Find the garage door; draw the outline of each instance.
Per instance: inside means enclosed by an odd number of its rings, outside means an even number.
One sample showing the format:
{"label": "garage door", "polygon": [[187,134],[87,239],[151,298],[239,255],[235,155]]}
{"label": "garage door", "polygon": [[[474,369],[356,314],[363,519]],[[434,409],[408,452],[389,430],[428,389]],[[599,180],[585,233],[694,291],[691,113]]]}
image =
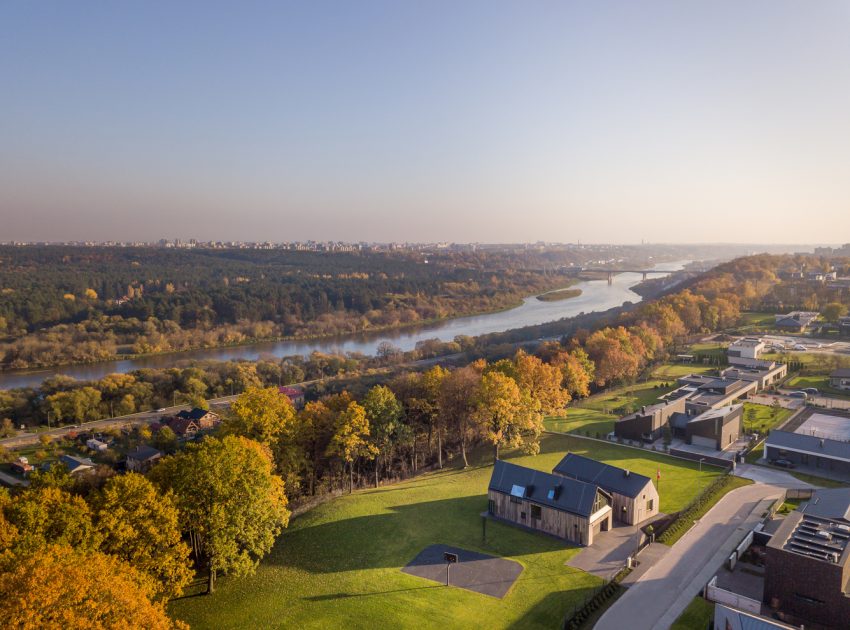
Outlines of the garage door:
{"label": "garage door", "polygon": [[696,446],[707,447],[707,448],[716,449],[716,440],[712,438],[708,438],[699,436],[692,436],[692,444]]}

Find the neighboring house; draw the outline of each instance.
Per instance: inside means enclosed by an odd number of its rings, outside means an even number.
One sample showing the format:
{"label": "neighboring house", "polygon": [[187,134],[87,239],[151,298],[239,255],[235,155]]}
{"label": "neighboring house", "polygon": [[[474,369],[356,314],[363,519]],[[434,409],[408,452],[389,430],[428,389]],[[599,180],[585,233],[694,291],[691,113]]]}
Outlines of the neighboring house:
{"label": "neighboring house", "polygon": [[792,332],[802,332],[811,325],[813,321],[820,315],[816,312],[794,311],[787,314],[779,314],[775,315],[775,327],[783,329]]}
{"label": "neighboring house", "polygon": [[617,520],[630,525],[636,525],[658,514],[660,501],[658,493],[650,478],[573,453],[568,453],[553,469],[553,474],[596,485],[611,495],[613,516]]}
{"label": "neighboring house", "polygon": [[84,458],[68,455],[61,455],[58,461],[67,467],[68,471],[72,475],[92,470],[97,466],[90,458]]}
{"label": "neighboring house", "polygon": [[684,426],[684,438],[688,444],[710,448],[721,451],[731,446],[737,441],[743,430],[743,404],[734,404],[716,409],[711,409],[694,417],[688,416]]}
{"label": "neighboring house", "polygon": [[772,430],[765,441],[765,458],[769,461],[780,459],[789,461],[798,467],[808,469],[815,474],[820,470],[850,476],[850,443],[805,434],[776,430]]}
{"label": "neighboring house", "polygon": [[305,403],[305,397],[304,393],[301,389],[285,386],[279,387],[279,393],[288,397],[290,401],[296,409],[302,409]]}
{"label": "neighboring house", "polygon": [[127,453],[126,462],[126,469],[129,471],[144,473],[148,471],[162,456],[162,452],[152,447],[143,445],[138,447]]}
{"label": "neighboring house", "polygon": [[186,411],[181,411],[175,416],[179,419],[193,421],[197,426],[199,430],[208,430],[213,428],[220,423],[220,417],[216,414],[210,411],[199,408],[193,408],[192,410]]}
{"label": "neighboring house", "polygon": [[86,441],[86,446],[91,450],[100,452],[104,451],[108,449],[108,445],[106,443],[94,438],[91,438]]}
{"label": "neighboring house", "polygon": [[615,422],[614,431],[617,438],[629,440],[641,440],[649,442],[655,441],[663,436],[664,427],[668,425],[671,416],[676,413],[685,413],[686,398],[682,397],[671,401],[643,407],[637,412],[627,415]]}
{"label": "neighboring house", "polygon": [[727,356],[729,363],[734,365],[740,359],[759,359],[761,353],[765,350],[766,344],[761,338],[745,337],[730,344],[727,350]]}
{"label": "neighboring house", "polygon": [[850,391],[850,368],[842,368],[836,370],[830,374],[830,386],[834,388],[843,390]]}
{"label": "neighboring house", "polygon": [[709,410],[718,409],[728,406],[738,399],[746,397],[758,391],[758,381],[750,381],[701,375],[694,375],[679,379],[679,383],[688,382],[683,389],[689,392],[686,399],[686,414],[693,416],[697,416]]}
{"label": "neighboring house", "polygon": [[488,489],[488,512],[496,518],[543,532],[580,545],[592,545],[595,536],[612,528],[612,496],[596,485],[511,464],[502,460],[496,460]]}
{"label": "neighboring house", "polygon": [[765,549],[765,576],[763,602],[770,608],[796,623],[817,624],[830,628],[846,628],[850,615],[850,595],[847,590],[850,583],[850,488],[833,490],[817,490],[809,502],[787,516],[772,536]]}
{"label": "neighboring house", "polygon": [[12,462],[11,467],[14,472],[22,475],[26,475],[33,471],[34,467],[29,463],[27,457],[19,457],[16,461]]}
{"label": "neighboring house", "polygon": [[[720,371],[721,378],[753,382],[757,382],[757,387],[756,391],[761,391],[774,385],[784,378],[787,374],[787,365],[770,361],[742,359],[738,359],[738,364]],[[745,362],[751,363],[747,366]]]}
{"label": "neighboring house", "polygon": [[168,425],[179,438],[190,438],[197,434],[200,429],[199,425],[195,420],[188,418],[174,417],[167,422]]}
{"label": "neighboring house", "polygon": [[713,630],[798,630],[797,626],[791,626],[775,620],[751,613],[740,611],[719,603],[715,603]]}

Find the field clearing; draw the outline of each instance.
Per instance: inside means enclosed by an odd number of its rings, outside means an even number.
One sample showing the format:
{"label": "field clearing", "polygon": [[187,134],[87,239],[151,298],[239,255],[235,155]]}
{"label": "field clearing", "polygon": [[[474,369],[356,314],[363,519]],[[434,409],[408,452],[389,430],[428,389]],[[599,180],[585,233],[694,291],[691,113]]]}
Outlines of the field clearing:
{"label": "field clearing", "polygon": [[[398,484],[354,493],[328,502],[295,519],[254,575],[243,579],[221,578],[214,596],[192,595],[170,603],[169,612],[198,628],[282,627],[305,628],[349,627],[370,628],[385,626],[386,619],[393,619],[393,627],[414,628],[480,627],[495,628],[556,628],[565,613],[602,582],[598,578],[564,565],[578,550],[555,539],[494,522],[487,522],[487,540],[483,542],[481,512],[487,509],[486,490],[492,468],[490,448],[475,451],[471,469],[461,470],[456,457],[451,467]],[[700,473],[696,464],[672,459],[658,454],[566,436],[547,434],[542,441],[539,456],[505,453],[512,462],[548,471],[569,451],[585,454],[654,478],[657,468],[662,472],[661,510],[669,512],[680,509],[721,471],[708,466]],[[428,545],[440,543],[517,560],[525,569],[503,600],[444,586],[402,573],[400,569]]]}
{"label": "field clearing", "polygon": [[688,363],[679,363],[675,364],[664,364],[655,369],[652,373],[653,378],[667,381],[676,379],[689,374],[701,374],[716,369],[716,366]]}

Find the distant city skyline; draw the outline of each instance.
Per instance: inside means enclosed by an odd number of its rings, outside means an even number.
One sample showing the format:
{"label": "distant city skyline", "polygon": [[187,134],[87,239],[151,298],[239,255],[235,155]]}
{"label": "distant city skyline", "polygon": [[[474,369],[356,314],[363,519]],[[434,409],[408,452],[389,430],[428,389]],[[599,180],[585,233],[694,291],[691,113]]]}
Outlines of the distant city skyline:
{"label": "distant city skyline", "polygon": [[836,0],[815,3],[775,0],[682,3],[670,1],[577,3],[325,1],[307,3],[148,2],[137,4],[22,2],[0,4],[0,241],[153,241],[176,238],[209,241],[480,242],[840,244],[850,240],[850,41],[850,4]]}

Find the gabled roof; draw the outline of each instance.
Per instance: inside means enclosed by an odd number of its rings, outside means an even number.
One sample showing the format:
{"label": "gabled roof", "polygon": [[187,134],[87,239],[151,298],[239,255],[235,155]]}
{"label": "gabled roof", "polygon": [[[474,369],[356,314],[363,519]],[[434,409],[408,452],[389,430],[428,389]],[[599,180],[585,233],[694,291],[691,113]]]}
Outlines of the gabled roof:
{"label": "gabled roof", "polygon": [[91,459],[78,457],[69,455],[62,455],[59,461],[65,465],[70,473],[74,473],[78,470],[84,470],[90,468],[94,468],[96,465]]}
{"label": "gabled roof", "polygon": [[598,489],[596,485],[583,482],[512,464],[502,460],[496,460],[488,489],[505,494],[516,496],[559,510],[583,516],[590,516]]}
{"label": "gabled roof", "polygon": [[194,427],[195,431],[199,430],[199,427],[193,419],[177,417],[172,420],[169,423],[170,428],[178,435],[185,435],[190,427]]}
{"label": "gabled roof", "polygon": [[568,453],[555,467],[553,471],[559,475],[598,485],[606,491],[632,497],[638,496],[648,483],[652,483],[650,478],[573,453]]}
{"label": "gabled roof", "polygon": [[798,452],[809,453],[824,457],[843,460],[850,463],[850,443],[817,437],[815,436],[778,430],[772,430],[766,441],[766,446]]}
{"label": "gabled roof", "polygon": [[204,417],[210,412],[206,410],[199,408],[194,408],[189,411],[180,411],[177,415],[177,417],[182,419],[199,420]]}
{"label": "gabled roof", "polygon": [[131,458],[140,461],[145,461],[162,455],[161,451],[149,446],[141,445],[127,453],[127,459]]}
{"label": "gabled roof", "polygon": [[839,368],[832,372],[830,375],[831,378],[850,378],[850,368]]}

